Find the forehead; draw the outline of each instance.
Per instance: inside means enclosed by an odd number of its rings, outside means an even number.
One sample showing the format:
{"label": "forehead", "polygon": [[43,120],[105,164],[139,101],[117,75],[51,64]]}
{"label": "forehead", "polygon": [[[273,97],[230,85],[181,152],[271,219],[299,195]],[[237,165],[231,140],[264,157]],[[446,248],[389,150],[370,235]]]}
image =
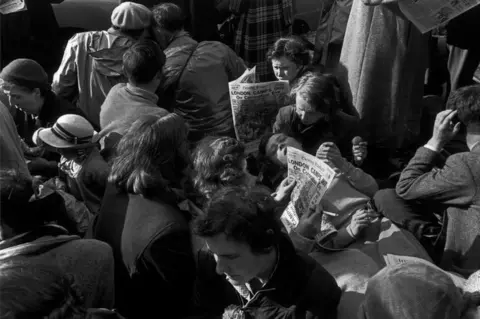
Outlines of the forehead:
{"label": "forehead", "polygon": [[0,86],[3,91],[5,94],[14,95],[21,95],[19,96],[31,94],[33,92],[29,92],[28,89],[20,87],[16,85],[11,85],[4,83],[4,84]]}
{"label": "forehead", "polygon": [[296,94],[296,109],[304,111],[313,112],[317,111],[316,110],[309,101],[305,100],[300,94]]}
{"label": "forehead", "polygon": [[272,59],[272,66],[277,67],[288,67],[295,66],[295,63],[287,58],[285,57],[281,57],[277,59]]}
{"label": "forehead", "polygon": [[246,253],[250,252],[250,247],[245,243],[233,240],[229,238],[224,234],[220,234],[213,237],[205,238],[206,244],[208,248],[213,254],[221,256],[238,255],[242,255]]}

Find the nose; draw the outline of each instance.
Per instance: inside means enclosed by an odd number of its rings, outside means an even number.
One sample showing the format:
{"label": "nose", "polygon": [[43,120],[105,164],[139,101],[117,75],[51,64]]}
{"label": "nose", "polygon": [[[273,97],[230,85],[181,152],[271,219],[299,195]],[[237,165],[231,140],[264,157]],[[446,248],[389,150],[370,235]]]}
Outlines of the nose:
{"label": "nose", "polygon": [[10,106],[14,106],[14,102],[12,96],[10,95],[8,95],[8,98]]}
{"label": "nose", "polygon": [[228,273],[228,266],[226,262],[220,258],[216,258],[216,273],[220,275],[222,275],[226,273]]}

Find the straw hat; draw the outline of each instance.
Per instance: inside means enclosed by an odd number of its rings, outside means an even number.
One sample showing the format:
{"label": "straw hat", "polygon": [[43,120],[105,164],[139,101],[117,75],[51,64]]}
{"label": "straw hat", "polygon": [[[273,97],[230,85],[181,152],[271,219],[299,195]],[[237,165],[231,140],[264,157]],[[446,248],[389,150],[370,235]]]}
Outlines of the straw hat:
{"label": "straw hat", "polygon": [[98,142],[97,135],[92,126],[86,119],[81,116],[72,114],[68,114],[60,117],[52,127],[40,129],[35,132],[33,140],[35,141],[37,136],[44,143],[56,148],[63,149],[73,149],[86,148],[94,145]]}

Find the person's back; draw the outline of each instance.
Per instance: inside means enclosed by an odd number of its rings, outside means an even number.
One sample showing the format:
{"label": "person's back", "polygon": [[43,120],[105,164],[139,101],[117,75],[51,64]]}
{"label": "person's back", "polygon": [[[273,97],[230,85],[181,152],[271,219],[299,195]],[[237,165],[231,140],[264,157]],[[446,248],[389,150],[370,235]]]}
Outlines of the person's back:
{"label": "person's back", "polygon": [[183,29],[182,14],[179,8],[171,4],[154,7],[154,15],[162,33],[168,34],[173,38],[164,52],[166,56],[165,73],[165,79],[162,85],[161,100],[169,102],[174,112],[184,117],[190,127],[189,141],[196,142],[208,135],[225,136],[235,137],[229,92],[228,82],[233,81],[243,74],[246,68],[244,63],[228,46],[216,41],[207,41],[198,43],[189,36]]}
{"label": "person's back", "polygon": [[127,49],[136,42],[137,38],[141,36],[144,30],[150,25],[151,13],[147,8],[142,5],[126,2],[117,7],[112,14],[112,28],[106,31],[95,31],[79,33],[72,37],[67,44],[61,65],[55,74],[52,86],[54,92],[72,102],[76,101],[78,106],[86,115],[88,120],[93,123],[96,128],[100,127],[99,122],[100,108],[110,90],[115,84],[126,81],[122,68],[122,58]]}

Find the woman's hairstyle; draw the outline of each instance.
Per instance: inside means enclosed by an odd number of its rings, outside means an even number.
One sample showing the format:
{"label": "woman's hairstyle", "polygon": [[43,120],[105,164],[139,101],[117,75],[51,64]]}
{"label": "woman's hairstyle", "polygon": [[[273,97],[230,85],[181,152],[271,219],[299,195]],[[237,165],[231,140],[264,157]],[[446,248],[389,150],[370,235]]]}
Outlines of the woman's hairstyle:
{"label": "woman's hairstyle", "polygon": [[151,197],[162,192],[169,192],[172,185],[177,183],[182,176],[182,172],[188,165],[187,127],[182,117],[173,113],[162,117],[151,115],[142,116],[136,121],[118,143],[109,178],[109,182],[114,183],[118,189],[131,194],[141,194],[147,197]]}
{"label": "woman's hairstyle", "polygon": [[275,210],[276,206],[269,192],[266,188],[256,186],[251,188],[235,186],[222,188],[214,194],[208,203],[205,210],[205,214],[199,216],[194,220],[193,227],[195,233],[199,236],[205,238],[210,238],[224,233],[228,239],[248,244],[254,253],[261,254],[268,252],[271,248],[277,245],[281,236],[281,228],[279,222],[276,218]]}
{"label": "woman's hairstyle", "polygon": [[23,174],[17,170],[9,169],[11,170],[0,170],[0,220],[1,224],[6,225],[12,229],[17,234],[26,232],[43,225],[56,219],[56,210],[51,207],[48,209],[43,209],[40,201],[33,201],[35,193],[31,178]]}
{"label": "woman's hairstyle", "polygon": [[86,314],[82,298],[76,290],[73,283],[61,269],[51,264],[39,264],[38,261],[29,260],[25,258],[0,263],[0,294],[2,298],[0,305],[0,317],[7,319],[84,319]]}
{"label": "woman's hairstyle", "polygon": [[245,162],[246,158],[244,145],[236,139],[229,137],[206,137],[200,141],[195,150],[193,157],[194,177],[193,179],[195,188],[207,199],[219,188],[223,186],[234,185],[241,185],[244,181],[246,175],[245,170]]}
{"label": "woman's hairstyle", "polygon": [[322,74],[312,71],[308,71],[301,77],[291,91],[291,95],[299,95],[306,101],[312,105],[318,111],[332,115],[338,110],[342,110],[347,104],[347,100],[340,87],[338,80],[334,75],[328,74]]}
{"label": "woman's hairstyle", "polygon": [[293,62],[297,65],[301,66],[305,66],[311,64],[311,55],[307,48],[305,44],[300,38],[293,36],[289,37],[281,38],[277,40],[267,53],[267,60],[271,62],[271,60],[275,59],[279,59],[284,57]]}

